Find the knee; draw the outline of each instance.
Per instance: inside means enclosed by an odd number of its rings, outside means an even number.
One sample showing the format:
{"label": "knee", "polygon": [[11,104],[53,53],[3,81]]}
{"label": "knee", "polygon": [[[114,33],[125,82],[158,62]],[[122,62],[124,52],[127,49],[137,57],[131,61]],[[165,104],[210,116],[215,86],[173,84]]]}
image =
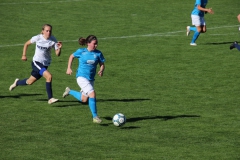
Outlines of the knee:
{"label": "knee", "polygon": [[35,81],[32,81],[28,79],[26,82],[28,85],[32,85]]}
{"label": "knee", "polygon": [[82,103],[87,103],[88,102],[88,98],[82,98]]}
{"label": "knee", "polygon": [[201,33],[206,33],[207,30],[202,30]]}
{"label": "knee", "polygon": [[51,82],[52,80],[52,75],[51,74],[47,74],[49,75],[45,77],[47,82]]}

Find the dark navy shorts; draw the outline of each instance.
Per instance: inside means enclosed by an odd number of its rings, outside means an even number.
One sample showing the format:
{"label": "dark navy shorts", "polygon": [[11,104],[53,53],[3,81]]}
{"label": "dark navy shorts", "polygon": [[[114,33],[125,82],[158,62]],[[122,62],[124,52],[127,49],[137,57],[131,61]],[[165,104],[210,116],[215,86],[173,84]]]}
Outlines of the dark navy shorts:
{"label": "dark navy shorts", "polygon": [[32,61],[32,70],[31,75],[37,79],[40,79],[42,77],[42,73],[41,72],[45,70],[47,70],[48,66],[45,66],[39,62],[35,61]]}

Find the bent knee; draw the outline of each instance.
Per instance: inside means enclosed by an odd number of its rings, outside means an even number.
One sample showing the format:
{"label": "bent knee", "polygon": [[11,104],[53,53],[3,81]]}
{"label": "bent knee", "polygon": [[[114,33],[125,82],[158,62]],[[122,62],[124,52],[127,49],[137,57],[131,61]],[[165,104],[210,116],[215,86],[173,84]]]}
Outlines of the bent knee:
{"label": "bent knee", "polygon": [[47,82],[51,82],[52,80],[52,75],[50,74],[48,74],[45,78]]}

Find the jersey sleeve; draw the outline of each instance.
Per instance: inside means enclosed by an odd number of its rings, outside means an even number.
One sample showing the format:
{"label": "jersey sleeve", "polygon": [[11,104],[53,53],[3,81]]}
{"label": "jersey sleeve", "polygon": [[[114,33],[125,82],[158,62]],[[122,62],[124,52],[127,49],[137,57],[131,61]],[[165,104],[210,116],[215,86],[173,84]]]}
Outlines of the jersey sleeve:
{"label": "jersey sleeve", "polygon": [[102,53],[100,51],[99,58],[100,63],[104,63],[105,61],[105,59]]}
{"label": "jersey sleeve", "polygon": [[201,0],[196,0],[196,5],[201,5]]}
{"label": "jersey sleeve", "polygon": [[82,49],[79,49],[77,50],[73,53],[73,55],[75,58],[80,58],[82,51]]}
{"label": "jersey sleeve", "polygon": [[31,43],[36,43],[39,38],[39,35],[35,35],[37,36],[34,36],[30,39]]}

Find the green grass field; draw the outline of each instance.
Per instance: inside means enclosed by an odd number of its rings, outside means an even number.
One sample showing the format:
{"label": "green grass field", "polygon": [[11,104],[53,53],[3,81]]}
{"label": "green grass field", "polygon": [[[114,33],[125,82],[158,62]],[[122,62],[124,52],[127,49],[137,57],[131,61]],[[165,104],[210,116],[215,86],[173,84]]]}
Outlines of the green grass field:
{"label": "green grass field", "polygon": [[[240,40],[236,15],[240,14],[240,0],[210,0],[208,4],[215,11],[214,15],[205,15],[208,32],[199,36],[196,47],[189,45],[192,35],[186,37],[186,26],[191,24],[190,14],[193,8],[195,0],[170,0],[166,1],[160,0],[100,0],[0,0],[0,53],[1,57],[0,72],[0,159],[5,160],[64,160],[87,159],[106,159],[110,160],[125,159],[134,160],[147,159],[170,160],[235,160],[240,159],[240,97],[240,53],[237,49],[229,50],[230,43]],[[79,48],[77,40],[80,36],[87,37],[90,33],[97,36],[99,40],[98,48],[102,51],[106,59],[106,69],[103,77],[96,76],[95,89],[97,93],[97,102],[98,112],[103,121],[101,125],[93,124],[89,108],[70,96],[64,99],[61,96],[67,86],[76,90],[80,90],[75,79],[75,75],[69,76],[65,74],[69,55]],[[53,56],[53,61],[49,69],[53,76],[53,89],[54,97],[61,100],[57,103],[48,106],[44,78],[31,86],[17,87],[12,93],[8,89],[16,78],[24,79],[30,76],[31,66],[31,60],[34,53],[35,46],[31,45],[27,51],[28,62],[21,61],[23,44],[33,36],[41,32],[41,26],[46,23],[53,24],[53,33],[59,41],[63,41],[62,55],[59,57]],[[122,127],[115,127],[111,121],[113,115],[119,112],[125,114],[128,122]],[[74,73],[78,65],[76,59],[73,65]]]}

